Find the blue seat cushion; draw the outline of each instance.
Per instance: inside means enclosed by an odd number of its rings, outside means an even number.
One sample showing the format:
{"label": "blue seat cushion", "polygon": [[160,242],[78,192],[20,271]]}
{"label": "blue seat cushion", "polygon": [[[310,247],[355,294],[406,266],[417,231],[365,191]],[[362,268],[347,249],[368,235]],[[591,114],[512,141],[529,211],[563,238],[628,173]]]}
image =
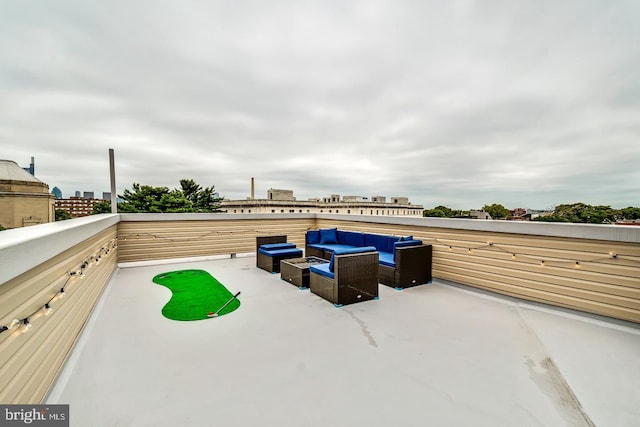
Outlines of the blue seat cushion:
{"label": "blue seat cushion", "polygon": [[386,252],[379,252],[379,264],[384,265],[390,267],[395,267],[394,257],[394,253]]}
{"label": "blue seat cushion", "polygon": [[372,246],[366,246],[364,247],[355,247],[339,249],[333,251],[330,261],[329,266],[329,271],[334,272],[334,264],[335,256],[338,255],[353,254],[358,253],[375,252],[376,248]]}
{"label": "blue seat cushion", "polygon": [[291,248],[267,250],[260,248],[258,252],[264,255],[271,257],[283,256],[300,257],[302,256],[302,249]]}
{"label": "blue seat cushion", "polygon": [[314,247],[322,249],[326,251],[333,252],[337,250],[346,250],[355,248],[356,247],[335,243],[337,244],[325,244],[311,245],[309,246]]}
{"label": "blue seat cushion", "polygon": [[318,243],[314,244],[308,244],[307,246],[310,248],[318,249],[320,250],[324,250],[325,246]]}
{"label": "blue seat cushion", "polygon": [[403,241],[395,242],[394,244],[394,248],[398,247],[413,246],[417,246],[422,244],[422,241],[420,240],[406,240],[408,241]]}
{"label": "blue seat cushion", "polygon": [[320,275],[327,277],[331,279],[334,279],[334,274],[333,272],[329,270],[329,263],[321,263],[323,264],[311,265],[309,266],[310,272],[313,272]]}
{"label": "blue seat cushion", "polygon": [[337,228],[332,228],[328,229],[320,229],[320,242],[318,243],[324,244],[328,244],[337,243]]}
{"label": "blue seat cushion", "polygon": [[296,248],[296,245],[293,243],[275,243],[271,244],[265,244],[260,246],[260,248],[267,250],[280,249],[292,248]]}
{"label": "blue seat cushion", "polygon": [[306,243],[311,244],[315,244],[320,242],[320,234],[319,230],[308,230],[306,234]]}

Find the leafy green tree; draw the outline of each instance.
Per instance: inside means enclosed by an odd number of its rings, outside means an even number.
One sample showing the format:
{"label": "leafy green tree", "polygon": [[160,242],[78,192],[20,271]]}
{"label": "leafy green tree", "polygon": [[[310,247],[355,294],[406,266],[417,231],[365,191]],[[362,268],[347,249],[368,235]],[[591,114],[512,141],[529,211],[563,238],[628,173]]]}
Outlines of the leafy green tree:
{"label": "leafy green tree", "polygon": [[5,229],[0,223],[0,231],[6,230]]}
{"label": "leafy green tree", "polygon": [[619,219],[629,220],[633,220],[640,219],[640,208],[636,207],[629,207],[619,210]]}
{"label": "leafy green tree", "polygon": [[99,214],[107,213],[111,213],[111,202],[109,201],[102,201],[104,202],[99,202],[95,204],[93,208],[92,215]]}
{"label": "leafy green tree", "polygon": [[560,218],[573,223],[591,223],[598,224],[615,222],[620,215],[619,212],[613,209],[609,206],[594,206],[579,202],[579,203],[557,205],[553,212],[552,217]]}
{"label": "leafy green tree", "polygon": [[448,218],[453,216],[453,211],[449,208],[445,206],[440,205],[428,210],[424,210],[423,215],[425,217],[441,217],[445,218],[446,217]]}
{"label": "leafy green tree", "polygon": [[203,188],[192,180],[182,179],[180,183],[181,188],[172,190],[167,187],[156,187],[134,183],[131,190],[125,189],[124,193],[120,196],[124,201],[118,205],[118,212],[153,212],[157,213],[164,212],[220,212],[220,202],[223,198],[217,197],[214,186]]}
{"label": "leafy green tree", "polygon": [[423,217],[438,217],[449,218],[465,216],[469,216],[469,211],[458,210],[454,210],[449,208],[445,206],[439,205],[432,209],[428,209],[423,211]]}
{"label": "leafy green tree", "polygon": [[193,212],[220,212],[220,203],[223,198],[218,197],[214,186],[203,188],[193,180],[189,179],[182,179],[180,182],[182,192],[186,198],[192,203]]}
{"label": "leafy green tree", "polygon": [[124,201],[119,206],[119,211],[124,212],[149,212],[153,213],[170,212],[188,212],[190,204],[181,191],[177,190],[171,190],[167,187],[156,187],[134,183],[132,187],[132,191],[126,189],[121,197]]}
{"label": "leafy green tree", "polygon": [[483,206],[482,210],[488,213],[494,219],[505,219],[510,217],[510,211],[500,204],[492,204]]}
{"label": "leafy green tree", "polygon": [[594,206],[579,202],[578,203],[557,205],[551,216],[539,217],[534,219],[535,221],[556,222],[587,223],[597,224],[610,223],[614,223],[622,219],[635,219],[640,218],[640,208],[630,207],[619,210],[614,209],[609,206],[598,205]]}
{"label": "leafy green tree", "polygon": [[59,209],[56,209],[55,212],[55,221],[60,221],[70,219],[72,218],[70,214],[67,211]]}

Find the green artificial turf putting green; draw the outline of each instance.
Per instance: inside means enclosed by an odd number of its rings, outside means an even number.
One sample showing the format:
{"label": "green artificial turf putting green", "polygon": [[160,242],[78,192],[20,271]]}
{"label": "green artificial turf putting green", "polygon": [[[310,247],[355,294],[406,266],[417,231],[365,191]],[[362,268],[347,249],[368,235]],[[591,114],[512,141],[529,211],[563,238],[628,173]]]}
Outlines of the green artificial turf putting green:
{"label": "green artificial turf putting green", "polygon": [[[185,321],[207,319],[209,313],[215,313],[234,296],[229,290],[207,272],[202,270],[180,270],[157,275],[153,278],[153,282],[166,287],[172,291],[172,297],[162,310],[162,314],[169,319]],[[227,314],[237,309],[240,305],[240,301],[236,298],[220,311],[219,316]]]}

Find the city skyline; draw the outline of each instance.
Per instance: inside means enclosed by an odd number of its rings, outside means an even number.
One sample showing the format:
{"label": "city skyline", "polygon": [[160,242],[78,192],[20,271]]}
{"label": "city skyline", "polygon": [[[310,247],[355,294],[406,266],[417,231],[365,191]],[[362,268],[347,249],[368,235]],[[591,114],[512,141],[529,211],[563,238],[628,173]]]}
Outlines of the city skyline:
{"label": "city skyline", "polygon": [[1,157],[25,166],[35,157],[35,176],[68,197],[77,191],[109,192],[108,148],[115,149],[117,194],[136,183],[177,188],[181,179],[192,179],[204,187],[213,185],[226,200],[249,197],[249,179],[255,177],[258,197],[271,188],[292,189],[299,200],[330,195],[405,196],[428,209],[441,204],[454,209],[471,209],[495,203],[514,208],[548,209],[559,204],[579,202],[621,208],[640,205],[640,126],[640,94],[638,90],[640,2],[524,1],[517,3],[409,1],[288,2],[154,2],[152,6],[141,0],[96,4],[62,0],[58,2],[6,2],[0,5],[0,79],[3,89],[0,120]]}

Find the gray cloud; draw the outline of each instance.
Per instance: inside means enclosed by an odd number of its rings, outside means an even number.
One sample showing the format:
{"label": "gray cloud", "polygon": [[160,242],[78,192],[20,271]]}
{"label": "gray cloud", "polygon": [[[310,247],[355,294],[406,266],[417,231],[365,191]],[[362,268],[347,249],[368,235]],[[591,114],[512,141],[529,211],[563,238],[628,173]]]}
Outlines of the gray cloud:
{"label": "gray cloud", "polygon": [[640,7],[634,2],[552,1],[497,2],[451,1],[204,2],[132,1],[101,4],[67,0],[55,2],[25,0],[0,4],[0,138],[3,148],[1,156],[25,164],[35,155],[37,177],[69,195],[76,191],[109,191],[107,148],[115,148],[119,193],[135,182],[176,187],[180,178],[192,178],[203,185],[213,185],[226,198],[245,198],[249,192],[249,178],[255,176],[258,196],[265,196],[267,188],[290,188],[299,199],[329,195],[406,195],[416,204],[471,208],[494,202],[510,207],[546,208],[560,203],[577,201],[618,206],[639,205],[640,111],[640,54],[638,22]]}

